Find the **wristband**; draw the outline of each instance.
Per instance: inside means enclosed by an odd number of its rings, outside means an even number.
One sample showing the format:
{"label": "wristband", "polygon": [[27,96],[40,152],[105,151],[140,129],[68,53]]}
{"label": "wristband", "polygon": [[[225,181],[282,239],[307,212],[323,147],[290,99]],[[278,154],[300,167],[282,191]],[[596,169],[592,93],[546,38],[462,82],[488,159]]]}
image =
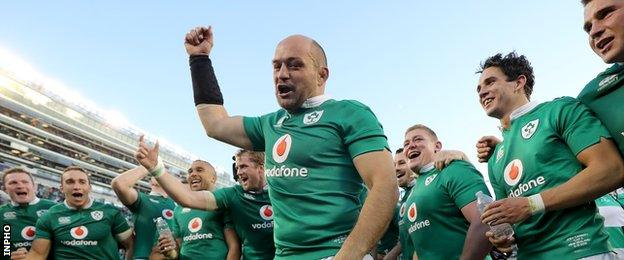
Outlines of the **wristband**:
{"label": "wristband", "polygon": [[212,104],[223,105],[223,99],[210,59],[207,55],[192,55],[189,59],[193,89],[194,99],[195,105],[204,104]]}
{"label": "wristband", "polygon": [[545,206],[542,198],[540,194],[538,194],[540,193],[529,196],[528,199],[529,205],[531,212],[532,215],[537,215],[535,214],[541,213],[545,211]]}
{"label": "wristband", "polygon": [[153,177],[157,178],[163,175],[165,171],[164,163],[163,162],[159,156],[157,164],[153,169],[149,170],[149,174]]}

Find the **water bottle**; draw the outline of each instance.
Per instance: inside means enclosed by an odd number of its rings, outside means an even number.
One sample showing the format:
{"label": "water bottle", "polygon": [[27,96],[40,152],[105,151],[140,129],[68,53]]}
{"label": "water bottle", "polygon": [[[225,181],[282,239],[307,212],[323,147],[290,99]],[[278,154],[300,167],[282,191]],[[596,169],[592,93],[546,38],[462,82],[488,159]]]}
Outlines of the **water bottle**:
{"label": "water bottle", "polygon": [[[170,237],[172,239],[173,239],[171,230],[170,229],[167,223],[162,217],[158,217],[156,220],[156,228],[160,238],[160,236]],[[164,254],[167,258],[171,259],[175,258],[176,254],[175,247],[167,250]]]}
{"label": "water bottle", "polygon": [[[514,233],[513,227],[508,223],[502,223],[494,226],[488,225],[495,237],[513,237]],[[475,194],[477,199],[477,209],[481,215],[484,213],[485,209],[488,205],[494,201],[492,197],[483,193],[482,191],[479,191]],[[517,259],[517,245],[513,243],[512,247],[512,251],[511,255],[507,259]]]}

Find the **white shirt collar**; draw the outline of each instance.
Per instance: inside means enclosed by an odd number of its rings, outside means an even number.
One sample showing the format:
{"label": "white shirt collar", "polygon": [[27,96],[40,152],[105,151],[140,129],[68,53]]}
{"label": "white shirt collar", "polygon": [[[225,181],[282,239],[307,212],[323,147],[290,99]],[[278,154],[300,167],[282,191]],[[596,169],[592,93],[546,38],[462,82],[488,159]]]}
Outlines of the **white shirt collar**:
{"label": "white shirt collar", "polygon": [[[89,202],[81,209],[87,209],[91,207],[93,203],[93,198],[89,197]],[[76,210],[76,208],[72,206],[69,205],[65,199],[64,202],[63,202],[65,206],[69,209]]]}
{"label": "white shirt collar", "polygon": [[430,171],[434,168],[434,163],[432,162],[422,167],[419,171],[420,173],[424,173]]}
{"label": "white shirt collar", "polygon": [[302,108],[311,108],[320,106],[321,104],[330,99],[330,97],[324,94],[321,94],[321,95],[309,98],[303,102],[305,103],[302,104]]}
{"label": "white shirt collar", "polygon": [[265,183],[262,189],[262,191],[250,191],[252,190],[248,191],[248,192],[252,194],[259,194],[267,191],[268,189],[268,183]]}
{"label": "white shirt collar", "polygon": [[512,121],[518,118],[519,117],[524,115],[531,111],[540,104],[541,104],[541,102],[533,101],[530,102],[525,104],[519,107],[513,111],[512,112],[510,115],[510,121]]}
{"label": "white shirt collar", "polygon": [[160,193],[154,191],[150,191],[149,196],[157,196],[164,197],[164,195]]}
{"label": "white shirt collar", "polygon": [[[33,205],[37,204],[40,200],[39,198],[35,196],[35,197],[32,201],[27,204],[32,205]],[[19,204],[12,201],[11,200],[11,205],[14,206],[19,206]]]}

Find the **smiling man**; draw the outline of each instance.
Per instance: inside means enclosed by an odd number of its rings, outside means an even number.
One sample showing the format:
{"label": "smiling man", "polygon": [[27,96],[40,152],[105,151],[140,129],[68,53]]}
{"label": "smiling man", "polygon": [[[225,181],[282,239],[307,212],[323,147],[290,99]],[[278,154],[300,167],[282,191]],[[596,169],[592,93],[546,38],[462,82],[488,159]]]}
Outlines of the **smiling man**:
{"label": "smiling man", "polygon": [[[230,213],[223,210],[209,211],[187,208],[182,205],[176,206],[174,216],[172,230],[177,244],[174,244],[168,237],[160,236],[158,246],[163,254],[168,255],[167,251],[169,251],[175,248],[179,248],[179,259],[221,259],[236,260],[240,259],[240,245],[239,240],[232,226]],[[191,191],[196,192],[204,191],[215,192],[217,176],[214,168],[210,163],[200,160],[195,160],[188,170],[187,182]],[[188,192],[188,188],[178,186],[183,192]],[[178,185],[183,185],[180,181]]]}
{"label": "smiling man", "polygon": [[[624,181],[624,164],[606,129],[587,107],[572,98],[561,98],[542,103],[529,102],[534,83],[533,69],[527,59],[513,52],[505,56],[498,54],[487,59],[482,63],[477,90],[480,104],[487,115],[499,119],[504,139],[497,146],[487,164],[490,180],[498,201],[491,203],[481,218],[486,224],[517,223],[514,227],[518,246],[518,258],[535,259],[547,259],[566,256],[572,259],[591,257],[598,259],[611,259],[615,257],[610,251],[604,231],[602,218],[596,218],[596,206],[593,200],[622,185]],[[508,251],[513,239],[495,238],[488,234],[492,242],[503,251]]]}
{"label": "smiling man", "polygon": [[17,255],[13,255],[11,259],[46,259],[49,255],[56,259],[119,259],[118,248],[118,242],[127,250],[132,248],[133,238],[132,230],[119,210],[113,206],[94,201],[90,197],[91,183],[88,175],[81,167],[71,166],[65,169],[61,176],[61,190],[65,197],[65,201],[50,208],[47,213],[38,220],[36,227],[36,236],[31,248],[26,256],[26,250],[16,251]]}
{"label": "smiling man", "polygon": [[[167,183],[167,191],[181,206],[193,206],[201,210],[216,211],[229,211],[233,226],[242,242],[243,253],[243,259],[273,259],[275,254],[275,248],[273,244],[273,210],[269,199],[264,172],[264,153],[245,150],[239,150],[235,156],[236,164],[235,168],[241,185],[223,188],[218,190],[201,188],[201,184],[213,179],[209,176],[199,179],[199,175],[189,176],[189,181],[192,191],[188,191],[181,183]],[[148,156],[139,161],[144,165],[148,166],[157,164],[156,158]],[[201,165],[194,164],[195,172],[204,172],[203,168],[196,168]],[[183,213],[176,209],[176,216]],[[163,241],[163,246],[172,245]]]}
{"label": "smiling man", "polygon": [[0,223],[3,227],[6,223],[11,226],[11,251],[13,252],[19,248],[30,249],[32,241],[35,237],[36,229],[35,227],[36,221],[46,213],[48,209],[57,203],[36,197],[36,185],[33,177],[27,168],[20,167],[8,168],[3,173],[3,190],[10,196],[10,202],[0,207]]}

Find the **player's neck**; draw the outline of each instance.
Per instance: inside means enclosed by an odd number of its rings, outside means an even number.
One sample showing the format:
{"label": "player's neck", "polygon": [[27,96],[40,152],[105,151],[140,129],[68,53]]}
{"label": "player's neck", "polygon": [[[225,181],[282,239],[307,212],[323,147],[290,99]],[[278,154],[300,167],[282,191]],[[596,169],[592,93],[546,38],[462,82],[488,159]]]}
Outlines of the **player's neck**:
{"label": "player's neck", "polygon": [[500,121],[502,129],[507,129],[510,125],[512,120],[525,113],[528,108],[529,110],[529,100],[525,98],[521,99],[519,99],[515,102],[510,107],[505,114],[501,117]]}

